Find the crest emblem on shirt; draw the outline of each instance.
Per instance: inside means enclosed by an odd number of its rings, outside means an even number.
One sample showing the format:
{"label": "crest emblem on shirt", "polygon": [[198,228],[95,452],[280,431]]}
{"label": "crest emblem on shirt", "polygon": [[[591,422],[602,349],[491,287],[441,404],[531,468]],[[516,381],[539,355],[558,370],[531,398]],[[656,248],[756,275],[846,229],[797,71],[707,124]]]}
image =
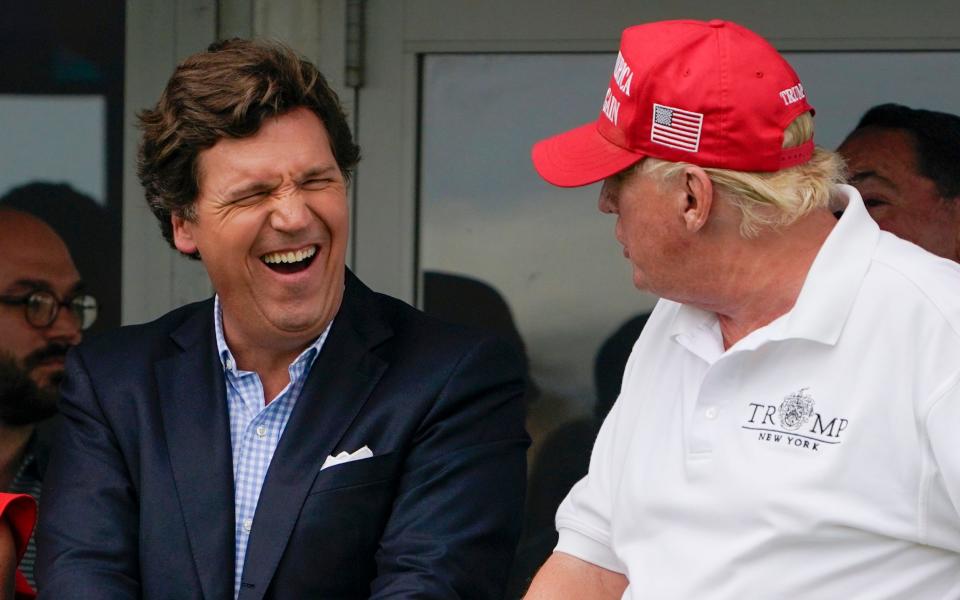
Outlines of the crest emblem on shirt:
{"label": "crest emblem on shirt", "polygon": [[[748,402],[746,409],[746,419],[740,428],[754,432],[760,442],[789,446],[815,452],[821,452],[821,446],[833,446],[841,443],[841,439],[851,422],[846,418],[815,410],[815,402],[807,386],[788,394],[778,403]],[[826,401],[828,410],[837,407],[831,405],[829,394]]]}
{"label": "crest emblem on shirt", "polygon": [[783,428],[792,431],[796,430],[808,421],[813,414],[814,410],[814,401],[812,397],[805,392],[810,388],[803,388],[798,391],[791,393],[784,397],[779,407],[780,423]]}

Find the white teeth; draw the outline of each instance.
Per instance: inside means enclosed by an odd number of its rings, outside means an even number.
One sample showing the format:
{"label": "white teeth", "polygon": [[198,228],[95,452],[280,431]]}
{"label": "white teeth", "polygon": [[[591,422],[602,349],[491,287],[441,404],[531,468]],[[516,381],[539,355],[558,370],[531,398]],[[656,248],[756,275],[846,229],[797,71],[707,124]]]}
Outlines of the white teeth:
{"label": "white teeth", "polygon": [[316,246],[308,246],[310,247],[295,251],[269,253],[262,256],[262,260],[268,264],[291,263],[296,263],[311,257],[315,254],[317,250]]}

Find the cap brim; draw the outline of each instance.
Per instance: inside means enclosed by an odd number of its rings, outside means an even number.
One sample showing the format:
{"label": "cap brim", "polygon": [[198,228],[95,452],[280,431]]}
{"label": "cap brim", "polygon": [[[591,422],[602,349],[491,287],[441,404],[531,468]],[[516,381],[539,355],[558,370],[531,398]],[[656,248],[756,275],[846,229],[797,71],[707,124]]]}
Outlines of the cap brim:
{"label": "cap brim", "polygon": [[619,172],[644,158],[643,154],[625,149],[610,142],[599,133],[595,121],[538,142],[532,147],[531,158],[537,171],[543,179],[554,185],[562,187],[575,187],[587,185],[602,180]]}

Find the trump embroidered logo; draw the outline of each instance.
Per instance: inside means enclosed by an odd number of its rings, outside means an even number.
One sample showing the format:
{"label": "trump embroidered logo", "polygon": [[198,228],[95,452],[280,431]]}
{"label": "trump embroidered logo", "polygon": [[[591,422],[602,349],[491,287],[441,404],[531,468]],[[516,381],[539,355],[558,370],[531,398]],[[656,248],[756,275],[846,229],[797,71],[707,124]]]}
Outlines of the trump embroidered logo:
{"label": "trump embroidered logo", "polygon": [[690,152],[697,152],[702,132],[703,114],[666,106],[654,103],[654,109],[650,140],[655,143]]}
{"label": "trump embroidered logo", "polygon": [[814,398],[808,392],[809,388],[805,387],[784,396],[779,405],[753,402],[748,403],[748,418],[740,428],[757,432],[759,441],[790,446],[820,453],[821,445],[836,445],[841,443],[840,437],[850,425],[847,418],[835,417],[829,419],[816,410]]}

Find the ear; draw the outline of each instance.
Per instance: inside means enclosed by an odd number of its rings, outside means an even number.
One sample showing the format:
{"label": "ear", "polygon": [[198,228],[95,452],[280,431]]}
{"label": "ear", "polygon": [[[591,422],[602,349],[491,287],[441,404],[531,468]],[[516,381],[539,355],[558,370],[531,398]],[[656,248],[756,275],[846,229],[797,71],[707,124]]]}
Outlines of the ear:
{"label": "ear", "polygon": [[174,244],[177,249],[184,254],[189,255],[195,255],[198,251],[197,245],[193,235],[193,222],[178,215],[172,213],[171,218],[173,233]]}
{"label": "ear", "polygon": [[687,231],[696,232],[700,230],[706,225],[713,206],[714,194],[712,182],[706,172],[698,166],[690,165],[684,169],[682,190],[684,197],[680,200],[682,217],[686,225]]}

